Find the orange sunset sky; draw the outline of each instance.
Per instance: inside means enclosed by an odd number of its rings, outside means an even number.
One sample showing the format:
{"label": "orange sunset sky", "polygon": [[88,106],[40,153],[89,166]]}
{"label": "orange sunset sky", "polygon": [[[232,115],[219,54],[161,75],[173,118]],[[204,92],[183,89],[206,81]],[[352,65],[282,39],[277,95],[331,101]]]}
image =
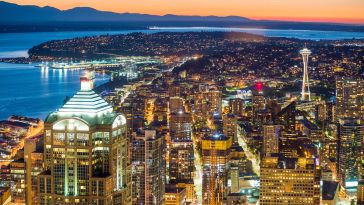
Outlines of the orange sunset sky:
{"label": "orange sunset sky", "polygon": [[162,15],[166,14],[189,15],[211,15],[224,16],[233,15],[246,17],[254,19],[285,20],[330,22],[351,23],[364,24],[364,0],[9,0],[9,2],[26,5],[51,6],[61,9],[67,9],[75,7],[92,7],[100,10],[117,12],[121,13],[125,12],[153,14]]}

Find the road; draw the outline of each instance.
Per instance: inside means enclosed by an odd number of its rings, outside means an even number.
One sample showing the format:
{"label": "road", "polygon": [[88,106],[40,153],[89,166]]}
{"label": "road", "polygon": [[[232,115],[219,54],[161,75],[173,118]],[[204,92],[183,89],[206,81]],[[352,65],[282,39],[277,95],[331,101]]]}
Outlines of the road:
{"label": "road", "polygon": [[39,135],[43,133],[44,125],[42,122],[38,127],[28,131],[25,135],[20,141],[18,145],[12,149],[11,153],[6,161],[1,161],[0,163],[0,167],[4,165],[6,166],[10,164],[13,160],[13,159],[16,155],[18,151],[22,149],[24,146],[25,141],[26,139],[34,137]]}
{"label": "road", "polygon": [[255,174],[257,174],[257,176],[260,176],[260,160],[259,156],[254,155],[250,150],[243,136],[242,137],[240,133],[238,135],[238,141],[239,145],[243,148],[244,152],[247,157],[252,163],[252,167]]}
{"label": "road", "polygon": [[201,205],[202,203],[202,182],[203,168],[201,158],[202,160],[202,158],[199,153],[194,139],[194,163],[195,167],[194,180],[194,184],[197,201],[196,202],[197,205]]}

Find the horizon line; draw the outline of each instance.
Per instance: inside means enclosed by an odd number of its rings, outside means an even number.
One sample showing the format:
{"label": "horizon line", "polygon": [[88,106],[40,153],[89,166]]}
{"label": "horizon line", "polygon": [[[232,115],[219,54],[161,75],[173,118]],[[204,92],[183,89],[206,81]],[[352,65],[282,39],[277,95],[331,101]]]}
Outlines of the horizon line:
{"label": "horizon line", "polygon": [[212,14],[208,15],[188,14],[172,13],[154,13],[132,12],[128,11],[122,12],[107,10],[98,9],[94,7],[90,6],[77,6],[63,9],[54,6],[44,5],[46,6],[41,6],[33,4],[21,4],[13,3],[2,0],[0,2],[3,2],[20,6],[35,6],[40,8],[44,8],[48,7],[57,9],[61,11],[65,11],[80,8],[86,8],[93,9],[100,12],[108,12],[118,14],[128,14],[151,15],[163,17],[168,15],[194,17],[192,16],[201,17],[218,17],[222,18],[227,17],[236,17],[245,18],[249,20],[262,21],[274,21],[289,22],[312,23],[338,24],[364,26],[364,19],[352,18],[337,18],[315,17],[278,17],[280,16],[272,17],[267,17],[261,16],[253,17],[230,14],[232,15],[216,15]]}

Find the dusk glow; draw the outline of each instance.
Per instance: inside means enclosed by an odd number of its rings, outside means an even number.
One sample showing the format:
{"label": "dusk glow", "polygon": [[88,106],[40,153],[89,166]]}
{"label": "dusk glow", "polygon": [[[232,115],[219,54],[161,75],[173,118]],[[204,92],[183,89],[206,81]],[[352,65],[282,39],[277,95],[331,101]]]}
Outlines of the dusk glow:
{"label": "dusk glow", "polygon": [[99,0],[64,0],[60,1],[56,0],[10,0],[9,2],[25,5],[52,6],[63,10],[75,7],[91,7],[100,10],[117,12],[122,13],[126,12],[135,13],[141,13],[161,15],[169,14],[188,15],[205,15],[228,16],[233,15],[246,17],[254,19],[264,19],[273,20],[294,21],[327,22],[336,22],[345,23],[364,24],[364,0],[323,0],[319,1],[311,0],[302,1],[292,0],[232,0],[225,1],[219,0],[173,0],[169,1],[163,0],[111,0],[107,1]]}

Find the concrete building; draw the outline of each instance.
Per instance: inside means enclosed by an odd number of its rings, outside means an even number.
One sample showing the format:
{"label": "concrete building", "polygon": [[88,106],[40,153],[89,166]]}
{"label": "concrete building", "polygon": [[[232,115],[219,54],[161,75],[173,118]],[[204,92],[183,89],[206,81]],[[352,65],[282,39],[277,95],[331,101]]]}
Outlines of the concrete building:
{"label": "concrete building", "polygon": [[229,159],[232,143],[232,139],[220,133],[216,133],[210,136],[205,136],[202,141],[202,148],[203,168],[202,191],[202,195],[203,205],[219,205],[223,203],[223,199],[227,194],[227,181],[229,165]]}

